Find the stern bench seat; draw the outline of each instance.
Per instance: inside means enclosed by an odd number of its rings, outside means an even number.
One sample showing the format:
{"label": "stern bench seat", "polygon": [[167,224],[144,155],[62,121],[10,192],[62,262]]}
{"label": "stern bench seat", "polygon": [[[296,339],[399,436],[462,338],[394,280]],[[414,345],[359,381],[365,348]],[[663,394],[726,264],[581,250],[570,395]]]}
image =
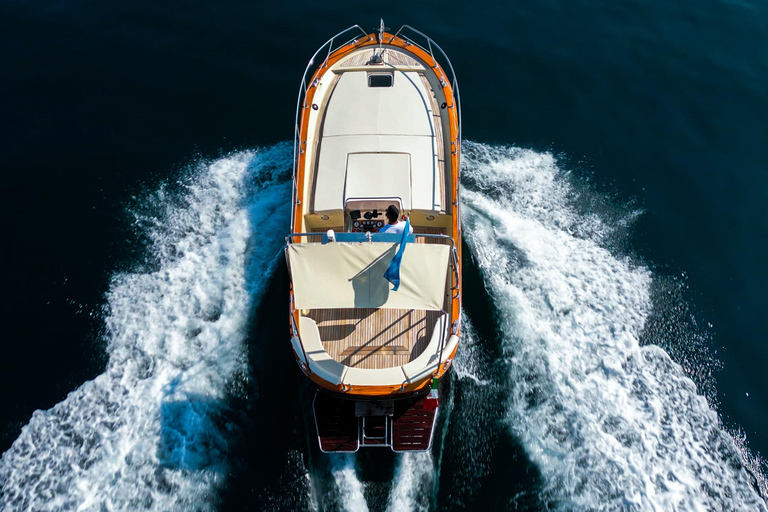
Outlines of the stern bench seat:
{"label": "stern bench seat", "polygon": [[293,337],[292,342],[298,357],[303,361],[302,344],[307,357],[309,369],[318,376],[334,385],[342,384],[353,388],[363,386],[403,386],[428,377],[437,369],[440,345],[444,342],[443,361],[449,356],[457,340],[453,335],[447,341],[447,313],[438,318],[428,345],[418,357],[403,366],[377,369],[364,369],[348,367],[334,360],[323,348],[317,324],[312,318],[301,316],[299,320],[300,341]]}

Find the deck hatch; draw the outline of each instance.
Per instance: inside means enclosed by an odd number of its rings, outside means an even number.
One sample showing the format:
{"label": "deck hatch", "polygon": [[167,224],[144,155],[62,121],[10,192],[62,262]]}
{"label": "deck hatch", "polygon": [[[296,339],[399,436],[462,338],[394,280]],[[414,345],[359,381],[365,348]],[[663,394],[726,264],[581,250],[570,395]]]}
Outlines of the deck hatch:
{"label": "deck hatch", "polygon": [[401,207],[412,209],[411,192],[412,184],[410,155],[406,153],[354,153],[347,156],[347,165],[344,195],[344,202],[351,198],[355,199],[389,197],[401,199]]}
{"label": "deck hatch", "polygon": [[375,74],[368,74],[368,87],[393,87],[393,74],[389,73],[377,73]]}

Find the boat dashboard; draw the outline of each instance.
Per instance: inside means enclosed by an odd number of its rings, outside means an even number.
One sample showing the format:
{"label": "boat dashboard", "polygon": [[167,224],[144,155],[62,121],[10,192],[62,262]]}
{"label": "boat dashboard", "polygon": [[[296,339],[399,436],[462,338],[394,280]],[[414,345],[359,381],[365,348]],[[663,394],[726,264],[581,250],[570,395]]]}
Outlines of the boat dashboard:
{"label": "boat dashboard", "polygon": [[388,223],[384,214],[384,213],[375,209],[362,212],[359,210],[354,210],[350,212],[350,227],[349,231],[354,232],[367,232],[376,233]]}
{"label": "boat dashboard", "polygon": [[402,213],[403,206],[401,198],[392,197],[380,198],[371,198],[347,199],[345,206],[345,223],[346,231],[357,233],[366,233],[364,232],[377,233],[388,223],[385,213],[389,205],[396,205]]}

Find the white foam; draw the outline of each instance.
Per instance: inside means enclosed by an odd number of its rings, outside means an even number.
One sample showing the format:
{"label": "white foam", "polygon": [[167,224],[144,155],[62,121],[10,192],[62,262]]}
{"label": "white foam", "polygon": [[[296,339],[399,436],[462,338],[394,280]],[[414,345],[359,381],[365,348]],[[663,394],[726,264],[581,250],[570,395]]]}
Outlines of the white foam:
{"label": "white foam", "polygon": [[462,325],[461,339],[459,345],[459,351],[455,359],[455,363],[453,369],[459,380],[470,380],[475,384],[481,386],[491,386],[495,384],[491,379],[483,375],[482,363],[477,344],[477,335],[471,321],[467,315],[462,313],[461,325]]}
{"label": "white foam", "polygon": [[640,347],[638,341],[651,307],[651,271],[611,252],[603,246],[615,227],[600,220],[599,212],[586,216],[576,214],[573,205],[576,192],[551,155],[526,150],[467,143],[464,149],[464,234],[498,309],[512,384],[509,394],[509,425],[543,475],[543,497],[552,507],[577,510],[767,510],[754,489],[733,439],[722,430],[717,416],[681,369],[663,350],[653,345]]}
{"label": "white foam", "polygon": [[213,510],[219,487],[226,475],[233,424],[225,399],[248,378],[245,343],[250,314],[271,273],[289,218],[290,187],[285,169],[290,165],[290,149],[284,144],[266,150],[239,153],[202,165],[179,184],[163,187],[137,205],[135,221],[150,242],[147,268],[114,276],[108,294],[106,319],[108,362],[104,373],[76,390],[49,411],[36,411],[20,436],[0,460],[0,507],[4,510]]}
{"label": "white foam", "polygon": [[435,470],[431,452],[417,452],[399,455],[392,489],[390,494],[387,511],[394,512],[428,511],[430,506],[429,499],[431,492]]}
{"label": "white foam", "polygon": [[364,488],[363,484],[358,477],[355,465],[356,459],[355,455],[345,454],[343,455],[333,455],[331,471],[335,486],[336,494],[342,505],[344,510],[348,512],[368,512],[368,506],[364,494]]}

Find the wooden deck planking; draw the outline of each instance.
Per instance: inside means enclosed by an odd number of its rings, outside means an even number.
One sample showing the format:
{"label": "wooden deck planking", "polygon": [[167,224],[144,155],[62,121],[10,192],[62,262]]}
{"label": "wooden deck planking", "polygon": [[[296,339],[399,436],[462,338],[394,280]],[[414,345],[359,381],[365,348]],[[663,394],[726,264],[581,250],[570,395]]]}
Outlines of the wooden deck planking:
{"label": "wooden deck planking", "polygon": [[420,354],[427,346],[438,318],[444,312],[438,311],[357,308],[359,309],[322,309],[310,310],[307,315],[317,323],[323,347],[333,359],[348,366],[365,369],[394,367],[406,364]]}
{"label": "wooden deck planking", "polygon": [[[422,64],[413,58],[398,51],[392,50],[388,50],[383,53],[383,61],[391,66],[408,66],[416,68],[423,68]],[[373,49],[360,52],[344,60],[340,64],[340,68],[364,66],[370,61],[377,49]],[[387,68],[380,68],[373,71],[385,71]]]}
{"label": "wooden deck planking", "polygon": [[351,67],[362,66],[366,64],[370,60],[373,55],[375,50],[371,49],[372,50],[363,51],[356,54],[346,59],[340,63],[340,67]]}
{"label": "wooden deck planking", "polygon": [[[446,234],[445,228],[431,227],[414,226],[414,234],[438,234],[442,235]],[[421,238],[417,237],[416,239],[416,243],[438,244],[450,244],[450,240],[437,238]]]}

